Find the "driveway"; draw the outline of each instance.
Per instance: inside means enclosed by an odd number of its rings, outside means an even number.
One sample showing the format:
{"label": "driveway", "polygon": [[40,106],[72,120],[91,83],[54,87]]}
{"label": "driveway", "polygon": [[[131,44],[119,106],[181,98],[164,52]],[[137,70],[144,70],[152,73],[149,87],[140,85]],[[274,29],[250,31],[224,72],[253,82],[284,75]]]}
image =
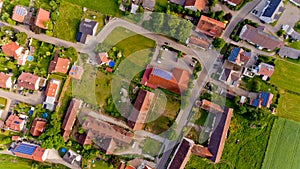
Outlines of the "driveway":
{"label": "driveway", "polygon": [[0,90],[0,97],[2,97],[12,100],[14,100],[26,103],[30,105],[42,104],[44,100],[44,94],[43,96],[42,92],[38,92],[33,94],[28,94],[27,96],[23,96],[23,95],[12,92],[4,91],[5,90]]}

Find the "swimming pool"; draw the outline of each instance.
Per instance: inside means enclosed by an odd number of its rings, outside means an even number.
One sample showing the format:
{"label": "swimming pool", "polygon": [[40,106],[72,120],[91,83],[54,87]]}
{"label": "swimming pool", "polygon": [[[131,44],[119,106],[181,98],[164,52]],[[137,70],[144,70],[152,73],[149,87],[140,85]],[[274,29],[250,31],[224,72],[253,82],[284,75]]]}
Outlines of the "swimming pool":
{"label": "swimming pool", "polygon": [[33,61],[34,57],[32,56],[28,56],[27,60],[29,61]]}

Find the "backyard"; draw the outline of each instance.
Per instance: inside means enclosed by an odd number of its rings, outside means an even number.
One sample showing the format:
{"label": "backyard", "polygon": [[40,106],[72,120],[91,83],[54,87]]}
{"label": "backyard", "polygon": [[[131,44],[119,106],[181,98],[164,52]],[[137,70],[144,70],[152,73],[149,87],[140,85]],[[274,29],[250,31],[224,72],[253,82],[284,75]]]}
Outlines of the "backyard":
{"label": "backyard", "polygon": [[300,146],[299,142],[300,138],[300,124],[286,119],[285,119],[280,118],[275,121],[270,137],[264,161],[262,167],[263,169],[267,169],[272,168],[272,169],[293,168],[300,168],[300,162],[299,164],[300,156]]}
{"label": "backyard", "polygon": [[104,15],[100,13],[95,11],[88,10],[83,12],[83,17],[81,18],[93,20],[97,22],[98,23],[97,32],[100,31],[105,24],[105,15]]}
{"label": "backyard", "polygon": [[4,109],[6,105],[7,99],[6,99],[2,97],[0,97],[0,109]]}
{"label": "backyard", "polygon": [[74,42],[76,41],[76,33],[78,32],[79,26],[82,16],[83,12],[82,11],[82,7],[78,6],[78,5],[63,1],[60,5],[59,12],[60,14],[58,19],[54,27],[54,36],[58,38]]}
{"label": "backyard", "polygon": [[270,82],[278,87],[281,95],[280,96],[277,112],[278,116],[284,117],[290,119],[298,121],[300,121],[300,112],[297,103],[299,103],[300,97],[300,80],[298,76],[300,72],[300,67],[296,65],[286,62],[278,60],[276,60],[275,63],[276,67],[275,68],[275,72],[271,78]]}
{"label": "backyard", "polygon": [[76,4],[82,7],[86,7],[86,8],[100,12],[106,15],[118,16],[119,17],[123,15],[123,14],[119,9],[118,0],[100,0],[102,1],[94,0],[65,0],[71,3]]}

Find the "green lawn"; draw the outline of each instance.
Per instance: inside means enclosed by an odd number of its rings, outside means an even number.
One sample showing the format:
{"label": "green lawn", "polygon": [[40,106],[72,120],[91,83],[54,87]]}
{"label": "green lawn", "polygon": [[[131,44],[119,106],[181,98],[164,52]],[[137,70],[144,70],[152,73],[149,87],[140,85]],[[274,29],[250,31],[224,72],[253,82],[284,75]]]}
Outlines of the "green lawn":
{"label": "green lawn", "polygon": [[[257,121],[250,121],[245,119],[238,114],[234,114],[231,121],[228,136],[226,140],[224,149],[222,154],[221,161],[217,164],[211,164],[207,159],[192,155],[189,160],[186,166],[186,169],[231,169],[235,168],[238,169],[260,169],[262,165],[263,161],[269,138],[275,117],[270,114],[266,113],[263,118]],[[250,128],[251,123],[257,127],[255,128]],[[237,145],[236,141],[237,139],[241,141]]]}
{"label": "green lawn", "polygon": [[[101,30],[104,27],[105,23],[105,15],[104,15],[100,13],[95,11],[88,10],[83,13],[83,17],[82,18],[86,19],[90,19],[96,21],[98,23],[97,32]],[[92,17],[94,16],[95,18]]]}
{"label": "green lawn", "polygon": [[76,33],[78,32],[79,26],[83,12],[82,13],[82,8],[79,6],[78,5],[63,1],[60,6],[59,10],[60,14],[58,19],[54,27],[54,35],[55,37],[69,41],[75,42],[76,40]]}
{"label": "green lawn", "polygon": [[270,137],[269,142],[264,161],[262,168],[263,169],[268,169],[273,168],[271,169],[296,168],[300,168],[300,141],[299,143],[300,137],[300,123],[295,122],[280,118],[275,121]]}
{"label": "green lawn", "polygon": [[99,71],[98,71],[96,76],[95,87],[96,85],[95,92],[97,102],[100,106],[104,105],[105,101],[111,94],[111,84],[112,74],[107,74],[107,75]]}
{"label": "green lawn", "polygon": [[144,154],[145,153],[148,154],[152,156],[157,156],[162,146],[162,143],[159,142],[155,140],[150,138],[146,138],[143,144],[142,150]]}
{"label": "green lawn", "polygon": [[289,119],[292,119],[296,121],[300,122],[300,108],[298,104],[300,103],[300,96],[290,93],[282,91],[280,95],[280,98],[278,106],[276,113],[276,115],[277,115],[281,117]]}
{"label": "green lawn", "polygon": [[155,8],[154,8],[156,12],[165,12],[163,11],[167,8],[168,2],[168,0],[156,0]]}
{"label": "green lawn", "polygon": [[114,167],[108,163],[103,161],[99,161],[99,162],[95,160],[95,164],[91,166],[91,169],[111,169]]}
{"label": "green lawn", "polygon": [[300,50],[300,41],[296,41],[296,42],[291,43],[290,42],[289,47]]}
{"label": "green lawn", "polygon": [[137,35],[137,34],[131,31],[126,29],[127,28],[120,27],[116,27],[105,39],[103,43],[104,44],[110,48],[117,44],[119,42],[127,38],[132,36]]}
{"label": "green lawn", "polygon": [[106,15],[108,15],[119,16],[119,17],[123,15],[123,14],[119,9],[118,0],[82,0],[65,0],[67,1],[78,5],[82,7],[86,7],[89,9],[91,9],[102,13]]}
{"label": "green lawn", "polygon": [[294,30],[298,32],[299,34],[300,32],[300,19],[296,24],[295,22]]}
{"label": "green lawn", "polygon": [[4,109],[6,105],[7,99],[0,97],[0,109]]}

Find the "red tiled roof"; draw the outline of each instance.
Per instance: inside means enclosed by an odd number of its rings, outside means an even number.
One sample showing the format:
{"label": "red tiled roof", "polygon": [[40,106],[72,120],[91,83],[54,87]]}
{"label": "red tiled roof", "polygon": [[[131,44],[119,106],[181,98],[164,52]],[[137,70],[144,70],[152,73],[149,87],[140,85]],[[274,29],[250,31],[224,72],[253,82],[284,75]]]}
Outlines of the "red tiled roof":
{"label": "red tiled roof", "polygon": [[45,121],[39,120],[36,118],[35,118],[32,124],[30,132],[32,135],[33,136],[40,136],[44,130],[46,126],[47,122]]}
{"label": "red tiled roof", "polygon": [[64,120],[61,127],[63,131],[63,135],[65,143],[67,141],[72,130],[72,128],[76,119],[77,113],[77,111],[81,108],[82,102],[83,101],[73,98],[70,103],[67,111],[65,115]]}
{"label": "red tiled roof", "polygon": [[12,130],[19,131],[23,130],[22,129],[21,126],[22,128],[21,124],[22,126],[24,122],[24,120],[19,118],[18,116],[14,115],[10,115],[6,121],[5,123],[8,128]]}
{"label": "red tiled roof", "polygon": [[262,63],[258,66],[260,66],[260,68],[258,72],[258,74],[266,76],[271,77],[274,72],[274,66],[264,63]]}
{"label": "red tiled roof", "polygon": [[70,61],[69,59],[65,58],[58,58],[56,64],[56,65],[53,72],[56,72],[65,73],[63,74],[67,73],[69,67]]}
{"label": "red tiled roof", "polygon": [[21,47],[14,42],[12,40],[11,42],[7,44],[2,46],[2,49],[3,53],[9,56],[11,56],[15,58],[16,60],[18,57],[16,51],[16,50],[20,48]]}
{"label": "red tiled roof", "polygon": [[227,0],[227,1],[237,5],[241,3],[241,0]]}
{"label": "red tiled roof", "polygon": [[58,89],[58,84],[50,82],[49,83],[46,90],[46,96],[55,97]]}
{"label": "red tiled roof", "polygon": [[7,81],[11,78],[11,76],[1,72],[0,75],[0,87],[3,88],[9,88],[12,86],[6,86]]}
{"label": "red tiled roof", "polygon": [[27,9],[25,7],[18,5],[16,5],[13,10],[12,19],[18,22],[23,22],[25,17],[27,14]]}
{"label": "red tiled roof", "polygon": [[196,28],[196,31],[198,31],[210,36],[215,37],[220,37],[222,33],[226,26],[226,24],[209,17],[203,15],[201,16]]}
{"label": "red tiled roof", "polygon": [[203,100],[200,102],[199,103],[200,108],[210,112],[221,113],[223,113],[224,109],[224,108],[219,105],[204,99],[205,100]]}
{"label": "red tiled roof", "polygon": [[192,154],[196,155],[201,157],[208,158],[213,156],[210,151],[209,151],[207,147],[203,147],[202,145],[194,145],[192,149]]}
{"label": "red tiled roof", "polygon": [[101,52],[103,53],[98,53],[97,57],[96,55],[96,60],[98,64],[107,63],[110,61],[108,57],[108,53],[106,52]]}
{"label": "red tiled roof", "polygon": [[20,137],[18,136],[12,136],[12,141],[18,141]]}
{"label": "red tiled roof", "polygon": [[133,108],[133,109],[128,119],[128,125],[134,130],[142,130],[143,125],[145,121],[149,110],[151,105],[151,103],[154,97],[154,93],[149,92],[141,89],[139,92],[134,105]]}
{"label": "red tiled roof", "polygon": [[190,36],[189,39],[189,45],[194,45],[198,46],[207,50],[209,48],[210,44],[208,41],[204,40],[194,36]]}
{"label": "red tiled roof", "polygon": [[89,130],[88,132],[80,135],[78,139],[78,142],[82,145],[88,145],[92,144],[92,141],[93,135],[92,131]]}
{"label": "red tiled roof", "polygon": [[204,9],[206,5],[207,1],[208,0],[186,0],[185,5],[186,6],[194,6],[200,11]]}
{"label": "red tiled roof", "polygon": [[37,12],[35,21],[34,22],[35,25],[43,29],[47,29],[45,25],[44,26],[44,22],[46,22],[50,20],[50,12],[47,11],[41,8],[39,8]]}
{"label": "red tiled roof", "polygon": [[45,149],[40,148],[42,147],[37,146],[37,147],[34,151],[32,155],[33,160],[41,162],[45,161],[42,159],[42,158],[45,152]]}
{"label": "red tiled roof", "polygon": [[18,81],[18,85],[19,87],[23,87],[27,89],[34,90],[36,90],[35,86],[39,83],[40,77],[37,76],[30,73],[22,72],[23,73],[19,76]]}

